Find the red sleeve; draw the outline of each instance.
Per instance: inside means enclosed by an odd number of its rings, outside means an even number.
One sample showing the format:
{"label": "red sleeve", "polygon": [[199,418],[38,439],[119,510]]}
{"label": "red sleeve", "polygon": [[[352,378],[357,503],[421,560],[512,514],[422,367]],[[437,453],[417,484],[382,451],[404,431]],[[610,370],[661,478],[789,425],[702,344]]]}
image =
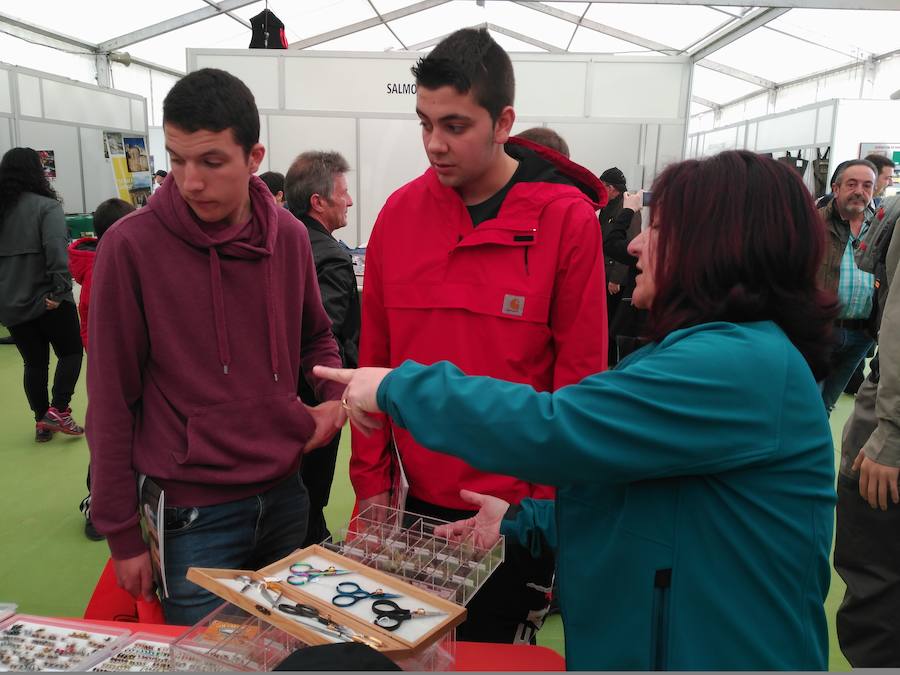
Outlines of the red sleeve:
{"label": "red sleeve", "polygon": [[[383,210],[376,222],[366,250],[364,283],[363,288],[359,362],[360,367],[367,366],[390,367],[390,341],[388,321],[383,299],[381,232],[384,226]],[[350,464],[350,478],[358,499],[365,499],[384,492],[390,488],[391,457],[389,451],[392,436],[390,420],[387,416],[382,416],[383,428],[374,431],[367,437],[357,431],[355,426],[352,430],[352,450]]]}

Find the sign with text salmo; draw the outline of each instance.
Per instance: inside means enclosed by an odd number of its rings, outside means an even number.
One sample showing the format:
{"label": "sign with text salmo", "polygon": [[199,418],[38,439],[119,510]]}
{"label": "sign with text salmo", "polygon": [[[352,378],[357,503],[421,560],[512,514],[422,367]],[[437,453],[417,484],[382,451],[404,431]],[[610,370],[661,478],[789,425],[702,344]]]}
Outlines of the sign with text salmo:
{"label": "sign with text salmo", "polygon": [[416,63],[416,56],[409,59],[329,58],[293,58],[285,60],[285,105],[287,109],[333,111],[361,113],[405,113],[414,114],[416,86],[410,68]]}

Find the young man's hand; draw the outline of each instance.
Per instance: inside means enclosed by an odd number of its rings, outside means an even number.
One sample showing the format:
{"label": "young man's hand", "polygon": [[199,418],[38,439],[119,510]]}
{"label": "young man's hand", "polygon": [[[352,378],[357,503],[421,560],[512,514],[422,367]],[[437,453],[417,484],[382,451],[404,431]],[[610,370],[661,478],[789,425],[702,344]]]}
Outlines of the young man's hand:
{"label": "young man's hand", "polygon": [[149,551],[145,552],[135,557],[119,560],[113,558],[113,564],[118,586],[127,592],[134,598],[152,601],[154,596],[153,590],[154,584]]}
{"label": "young man's hand", "polygon": [[304,405],[307,411],[315,422],[315,431],[303,448],[304,453],[326,445],[345,424],[347,416],[339,401],[327,401],[315,407]]}

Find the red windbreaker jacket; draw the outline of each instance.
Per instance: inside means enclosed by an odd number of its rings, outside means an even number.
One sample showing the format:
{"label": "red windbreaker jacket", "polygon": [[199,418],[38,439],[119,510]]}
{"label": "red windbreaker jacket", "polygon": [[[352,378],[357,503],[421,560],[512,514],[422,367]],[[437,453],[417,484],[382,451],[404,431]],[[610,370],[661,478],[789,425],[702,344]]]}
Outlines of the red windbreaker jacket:
{"label": "red windbreaker jacket", "polygon": [[[555,390],[606,368],[607,325],[604,265],[600,229],[595,211],[607,201],[606,188],[590,171],[543,147],[514,138],[507,146],[507,153],[529,164],[531,178],[512,185],[496,217],[475,226],[457,192],[441,185],[432,169],[395,192],[387,201],[376,222],[366,252],[360,349],[360,366],[395,367],[408,358],[426,364],[447,359],[467,373],[530,384],[539,391]],[[420,447],[405,430],[387,423],[368,438],[354,430],[350,474],[358,499],[365,499],[391,488],[391,438],[393,433],[413,497],[448,508],[471,509],[458,495],[461,488],[494,495],[515,504],[525,497],[553,497],[552,489],[507,476],[479,472],[461,460]],[[515,418],[502,423],[515,425]]]}

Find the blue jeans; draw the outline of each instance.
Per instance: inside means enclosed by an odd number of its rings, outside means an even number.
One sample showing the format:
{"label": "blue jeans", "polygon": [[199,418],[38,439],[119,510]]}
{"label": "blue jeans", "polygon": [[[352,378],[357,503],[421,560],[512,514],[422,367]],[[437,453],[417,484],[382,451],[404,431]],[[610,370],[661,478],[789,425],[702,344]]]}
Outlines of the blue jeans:
{"label": "blue jeans", "polygon": [[865,330],[834,327],[835,346],[831,359],[832,370],[829,375],[823,380],[819,384],[825,406],[829,415],[857,367],[864,358],[874,342],[869,333]]}
{"label": "blue jeans", "polygon": [[257,569],[279,560],[302,546],[306,535],[309,506],[308,494],[298,474],[294,474],[265,493],[233,502],[201,507],[170,507],[165,509],[166,528],[164,553],[166,580],[169,597],[161,599],[167,624],[193,625],[223,603],[223,599],[186,579],[187,570],[190,566],[239,569]]}

